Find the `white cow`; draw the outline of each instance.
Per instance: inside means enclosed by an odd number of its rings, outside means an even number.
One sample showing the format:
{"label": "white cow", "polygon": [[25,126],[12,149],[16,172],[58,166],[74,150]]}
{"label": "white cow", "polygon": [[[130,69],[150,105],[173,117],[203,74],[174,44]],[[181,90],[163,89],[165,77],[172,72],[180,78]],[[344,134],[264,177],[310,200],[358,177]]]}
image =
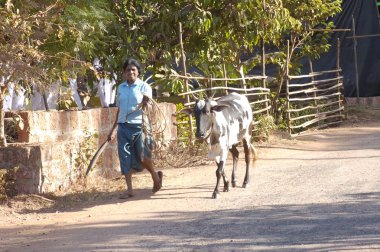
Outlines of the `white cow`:
{"label": "white cow", "polygon": [[229,150],[232,154],[233,158],[232,182],[232,186],[236,187],[236,175],[235,175],[239,153],[237,146],[242,141],[244,149],[246,168],[246,172],[243,184],[245,188],[249,182],[249,171],[251,156],[251,151],[254,156],[253,162],[256,157],[256,150],[250,142],[251,138],[251,128],[253,117],[251,107],[247,98],[243,95],[232,93],[223,97],[216,101],[212,99],[198,100],[193,108],[184,109],[182,112],[188,114],[193,113],[195,114],[197,130],[195,135],[199,139],[203,139],[207,141],[209,149],[208,158],[215,160],[217,164],[216,176],[217,180],[216,186],[211,198],[216,198],[220,195],[218,189],[221,175],[223,177],[224,185],[224,191],[229,191],[229,182],[224,170],[224,167]]}

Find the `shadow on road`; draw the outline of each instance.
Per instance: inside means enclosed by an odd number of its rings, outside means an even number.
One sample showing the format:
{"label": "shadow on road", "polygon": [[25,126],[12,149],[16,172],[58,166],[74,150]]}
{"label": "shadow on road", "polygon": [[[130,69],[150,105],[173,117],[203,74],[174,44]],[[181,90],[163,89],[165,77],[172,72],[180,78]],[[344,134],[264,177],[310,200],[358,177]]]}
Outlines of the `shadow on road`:
{"label": "shadow on road", "polygon": [[[89,208],[101,205],[111,205],[131,201],[139,201],[165,199],[206,198],[198,195],[192,197],[192,194],[198,194],[204,192],[212,192],[213,186],[211,185],[197,185],[199,186],[185,187],[173,187],[167,188],[163,187],[160,191],[158,195],[152,193],[152,190],[147,188],[138,189],[134,189],[135,196],[127,199],[119,199],[119,195],[124,191],[110,189],[109,191],[104,191],[97,189],[74,192],[59,196],[52,194],[44,194],[43,196],[37,195],[21,195],[14,198],[9,202],[11,208],[12,205],[23,204],[25,207],[19,210],[14,209],[20,214],[41,213],[70,212],[77,212],[87,208]],[[27,207],[29,201],[34,201],[35,209]],[[36,202],[37,199],[40,203]]]}
{"label": "shadow on road", "polygon": [[[348,198],[348,202],[333,204],[276,205],[257,206],[245,209],[233,210],[199,211],[180,211],[162,212],[148,219],[132,221],[100,222],[85,224],[65,225],[64,229],[56,229],[52,232],[43,234],[36,240],[30,240],[27,234],[20,233],[17,238],[19,249],[38,247],[47,248],[48,251],[149,251],[237,251],[257,249],[273,251],[332,251],[367,248],[374,250],[380,249],[380,192],[344,195]],[[17,228],[1,228],[0,233],[17,232]],[[14,249],[16,244],[7,244]]]}

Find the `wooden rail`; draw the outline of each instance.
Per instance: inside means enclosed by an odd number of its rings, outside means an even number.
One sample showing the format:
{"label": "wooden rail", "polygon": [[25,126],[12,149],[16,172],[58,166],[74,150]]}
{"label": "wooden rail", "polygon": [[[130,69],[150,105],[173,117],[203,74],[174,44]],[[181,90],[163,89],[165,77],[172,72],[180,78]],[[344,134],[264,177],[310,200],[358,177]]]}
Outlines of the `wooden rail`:
{"label": "wooden rail", "polygon": [[[287,96],[288,131],[292,137],[299,135],[311,128],[319,128],[326,127],[342,122],[343,116],[342,112],[344,109],[342,97],[343,77],[340,75],[342,69],[318,72],[318,74],[312,73],[308,75],[303,75],[302,78],[311,78],[318,75],[318,80],[309,81],[305,83],[298,83],[302,80],[299,77],[297,83],[289,83],[288,87]],[[331,73],[335,73],[337,75],[335,78],[331,78]]]}

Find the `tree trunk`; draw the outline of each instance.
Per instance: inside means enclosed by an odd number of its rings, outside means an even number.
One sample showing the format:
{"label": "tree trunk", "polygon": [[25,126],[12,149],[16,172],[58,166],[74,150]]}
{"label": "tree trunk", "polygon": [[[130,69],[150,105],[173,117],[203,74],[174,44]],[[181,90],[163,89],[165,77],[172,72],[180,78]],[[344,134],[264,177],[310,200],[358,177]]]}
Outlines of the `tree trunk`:
{"label": "tree trunk", "polygon": [[284,76],[281,72],[279,79],[277,81],[277,88],[274,98],[273,96],[272,105],[272,113],[276,121],[278,120],[280,111],[278,109],[279,101],[280,103],[279,99],[282,87],[284,80]]}
{"label": "tree trunk", "polygon": [[4,119],[5,115],[4,110],[3,112],[4,95],[1,89],[0,94],[0,147],[6,147],[7,145],[5,135]]}
{"label": "tree trunk", "polygon": [[49,108],[46,95],[45,90],[44,93],[42,95],[45,108],[46,111],[49,111]]}
{"label": "tree trunk", "polygon": [[291,41],[290,48],[288,48],[287,61],[284,65],[280,70],[279,76],[277,82],[277,89],[274,97],[272,101],[273,114],[275,121],[276,124],[278,124],[279,116],[283,111],[279,111],[279,102],[282,86],[284,82],[288,77],[286,69],[286,65],[291,63],[290,62],[294,51],[296,46],[293,44],[295,44],[294,37]]}

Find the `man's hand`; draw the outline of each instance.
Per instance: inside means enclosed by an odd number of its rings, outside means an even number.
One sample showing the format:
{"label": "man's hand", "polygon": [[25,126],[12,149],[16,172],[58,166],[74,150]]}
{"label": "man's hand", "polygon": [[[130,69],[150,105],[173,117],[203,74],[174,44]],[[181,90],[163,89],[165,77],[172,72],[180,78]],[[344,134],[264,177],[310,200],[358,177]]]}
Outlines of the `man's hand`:
{"label": "man's hand", "polygon": [[143,95],[142,104],[144,106],[148,105],[148,104],[150,100],[151,99],[147,96]]}
{"label": "man's hand", "polygon": [[107,138],[108,143],[109,142],[113,140],[114,139],[115,131],[117,125],[116,122],[112,129]]}
{"label": "man's hand", "polygon": [[114,135],[112,131],[108,136],[107,139],[108,142],[112,141],[114,137],[112,136]]}

